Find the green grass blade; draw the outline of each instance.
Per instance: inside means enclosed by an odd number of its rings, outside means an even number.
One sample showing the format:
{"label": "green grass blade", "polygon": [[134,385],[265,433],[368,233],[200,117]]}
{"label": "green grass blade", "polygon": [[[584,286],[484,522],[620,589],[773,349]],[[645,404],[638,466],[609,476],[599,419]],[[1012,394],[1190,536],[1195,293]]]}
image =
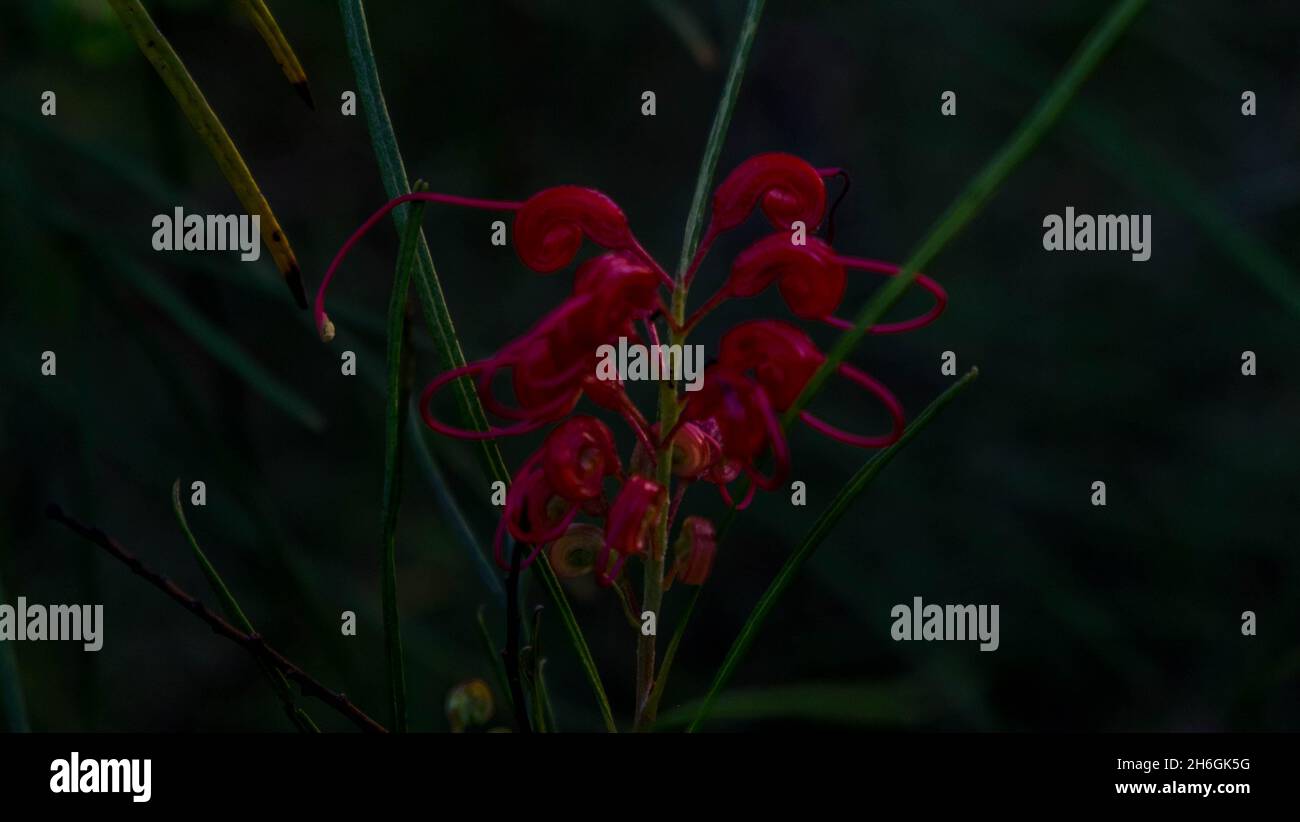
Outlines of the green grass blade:
{"label": "green grass blade", "polygon": [[[338,0],[357,86],[358,99],[363,108],[385,191],[392,198],[410,192],[407,172],[386,105],[361,0]],[[415,287],[426,322],[437,343],[440,368],[450,369],[464,365],[465,359],[426,240],[420,232]],[[454,382],[457,401],[464,423],[481,431],[487,428],[487,419],[472,381],[467,377]],[[484,455],[493,477],[508,482],[508,470],[494,441],[482,441]],[[400,236],[409,219],[411,203],[393,210],[393,217]]]}
{"label": "green grass blade", "polygon": [[[714,718],[732,720],[795,719],[844,726],[873,727],[887,726],[900,727],[915,726],[933,714],[933,708],[917,694],[914,685],[908,682],[887,683],[810,683],[764,689],[729,692],[719,697],[711,707]],[[699,701],[685,704],[665,713],[658,721],[658,727],[668,729],[685,727],[701,709]]]}
{"label": "green grass blade", "polygon": [[106,250],[105,256],[121,276],[129,282],[140,295],[171,317],[179,327],[212,357],[243,380],[268,403],[313,432],[324,431],[325,419],[321,412],[309,401],[269,372],[231,337],[193,308],[187,300],[163,281],[118,251]]}
{"label": "green grass blade", "polygon": [[260,216],[262,238],[299,306],[306,309],[307,302],[297,261],[284,231],[243,158],[219,118],[209,104],[183,62],[154,22],[139,0],[107,0],[124,26],[174,97],[196,133],[214,159],[246,211]]}
{"label": "green grass blade", "polygon": [[[30,732],[23,691],[15,656],[10,642],[2,642],[0,646],[0,730],[11,733],[25,733]],[[0,583],[0,601],[5,601],[5,591]]]}
{"label": "green grass blade", "polygon": [[381,504],[382,588],[382,603],[389,687],[393,713],[392,727],[398,733],[407,731],[406,686],[398,602],[395,536],[401,497],[402,471],[402,433],[408,402],[408,391],[403,382],[402,357],[409,331],[405,322],[412,270],[415,265],[417,240],[425,204],[416,202],[402,236],[388,310],[387,361],[385,407],[384,479]]}
{"label": "green grass blade", "polygon": [[[172,503],[174,514],[195,558],[217,597],[221,608],[228,620],[247,634],[254,636],[257,632],[226,584],[199,545],[187,521],[180,496],[180,480],[176,479],[172,489]],[[296,704],[289,681],[283,675],[259,658],[258,665],[282,704],[289,719],[300,730],[307,732],[319,732],[319,728],[305,711]]]}
{"label": "green grass blade", "polygon": [[949,242],[973,220],[1011,174],[1036,147],[1060,117],[1085,81],[1146,4],[1146,0],[1119,0],[1101,23],[1091,32],[1069,63],[1004,146],[968,184],[966,188],[932,227],[896,277],[892,277],[859,312],[853,329],[844,333],[783,417],[783,424],[788,426],[817,394],[827,378],[856,347],[871,326],[877,324],[900,298],[922,270],[927,267]]}
{"label": "green grass blade", "polygon": [[[408,178],[385,102],[361,0],[339,0],[340,13],[357,84],[358,99],[363,107],[386,193],[392,198],[409,192]],[[426,241],[420,231],[414,285],[428,326],[437,343],[441,367],[447,369],[462,366],[465,360]],[[607,728],[615,730],[609,705],[588,646],[544,552],[532,567],[540,575],[558,610],[596,696]],[[471,380],[463,378],[455,382],[461,414],[467,425],[480,430],[487,429],[487,417]],[[490,477],[509,484],[510,475],[496,441],[483,440],[482,452]],[[392,212],[400,233],[408,223],[409,203]]]}
{"label": "green grass blade", "polygon": [[765,0],[749,0],[739,33],[737,45],[730,64],[717,110],[709,132],[687,220],[678,271],[679,278],[683,275],[697,248],[703,228],[712,185],[725,137],[736,103],[763,9]]}
{"label": "green grass blade", "polygon": [[896,442],[867,461],[844,486],[818,518],[760,598],[730,649],[687,732],[696,731],[708,715],[721,690],[727,683],[754,640],[760,627],[799,571],[857,498],[899,451],[907,445],[942,410],[965,389],[978,374],[978,369],[972,369],[946,390],[918,415]]}
{"label": "green grass blade", "polygon": [[305,72],[281,28],[264,0],[239,0],[239,3],[260,35],[287,79],[307,105],[314,110],[315,106]]}

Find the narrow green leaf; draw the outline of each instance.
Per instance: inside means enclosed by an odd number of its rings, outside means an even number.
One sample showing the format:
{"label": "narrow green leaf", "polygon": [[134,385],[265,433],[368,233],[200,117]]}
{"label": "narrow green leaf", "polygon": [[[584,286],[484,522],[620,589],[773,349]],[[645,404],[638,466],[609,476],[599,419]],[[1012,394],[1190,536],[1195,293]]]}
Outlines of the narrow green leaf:
{"label": "narrow green leaf", "polygon": [[817,394],[827,378],[854,349],[869,329],[880,321],[922,271],[977,215],[1011,174],[1030,154],[1060,117],[1085,81],[1146,4],[1146,0],[1119,0],[1101,23],[1090,33],[1076,54],[1004,146],[968,184],[964,190],[932,227],[896,277],[892,277],[866,304],[857,316],[854,328],[844,333],[783,417],[782,424],[788,426]]}
{"label": "narrow green leaf", "polygon": [[139,0],[107,0],[121,21],[174,97],[197,134],[217,163],[245,210],[260,217],[262,238],[299,306],[306,309],[307,302],[297,261],[284,231],[243,158],[219,118],[209,104],[183,62],[154,22]]}
{"label": "narrow green leaf", "polygon": [[867,461],[836,495],[785,563],[757,603],[730,649],[688,730],[694,732],[708,715],[719,693],[730,679],[739,663],[752,644],[762,624],[799,571],[857,498],[899,451],[903,448],[978,375],[978,369],[972,369],[939,396],[907,426],[899,440]]}
{"label": "narrow green leaf", "polygon": [[[204,553],[191,530],[184,512],[180,494],[180,480],[176,479],[172,489],[172,505],[174,514],[195,558],[217,597],[221,608],[228,620],[247,634],[254,636],[257,632],[220,575]],[[319,728],[305,711],[297,705],[289,682],[283,674],[258,657],[258,666],[282,704],[286,714],[298,729],[307,732],[319,732]]]}
{"label": "narrow green leaf", "polygon": [[[915,684],[904,681],[891,683],[810,683],[764,689],[727,692],[712,704],[712,715],[717,719],[732,720],[795,719],[845,726],[914,726],[930,717],[935,709],[918,694]],[[659,720],[658,727],[666,729],[686,726],[702,707],[698,700],[666,712]]]}
{"label": "narrow green leaf", "polygon": [[724,85],[718,108],[710,129],[688,216],[678,270],[679,280],[697,249],[704,223],[710,192],[727,130],[736,105],[750,51],[756,35],[765,0],[749,0],[739,33],[737,43]]}
{"label": "narrow green leaf", "polygon": [[[381,511],[382,601],[389,686],[393,712],[392,725],[395,732],[405,732],[407,728],[406,687],[398,602],[395,536],[401,497],[402,471],[402,433],[408,403],[407,390],[402,381],[402,356],[408,332],[405,321],[412,270],[415,265],[417,242],[424,203],[415,203],[402,236],[388,310],[384,472]],[[423,183],[417,183],[416,190],[424,188]]]}
{"label": "narrow green leaf", "polygon": [[238,0],[241,6],[260,35],[287,79],[307,105],[314,110],[315,106],[305,72],[281,28],[264,0]]}
{"label": "narrow green leaf", "polygon": [[[358,99],[362,105],[385,189],[389,198],[409,192],[408,178],[385,102],[361,0],[339,0],[340,13],[357,84]],[[445,370],[465,364],[464,354],[454,328],[427,244],[421,231],[418,242],[418,263],[414,284],[427,324],[438,345],[440,364]],[[615,730],[607,698],[586,641],[544,553],[531,567],[540,575],[558,610],[596,696],[607,728]],[[480,431],[487,429],[487,418],[472,381],[463,377],[455,383],[461,414],[466,424]],[[495,440],[483,440],[482,454],[491,477],[508,484],[511,477]],[[408,222],[410,203],[394,210],[393,215],[400,234]]]}
{"label": "narrow green leaf", "polygon": [[[406,169],[388,112],[369,35],[362,0],[338,0],[357,86],[358,99],[363,109],[386,193],[391,199],[410,192]],[[415,286],[427,324],[437,343],[440,368],[451,369],[465,365],[465,359],[426,240],[422,232],[419,236],[418,257]],[[455,381],[457,400],[464,423],[479,430],[487,429],[487,419],[472,381],[468,377]],[[495,442],[484,440],[481,445],[492,477],[508,482],[509,472]],[[406,204],[394,210],[392,215],[400,236],[408,221],[412,204]]]}

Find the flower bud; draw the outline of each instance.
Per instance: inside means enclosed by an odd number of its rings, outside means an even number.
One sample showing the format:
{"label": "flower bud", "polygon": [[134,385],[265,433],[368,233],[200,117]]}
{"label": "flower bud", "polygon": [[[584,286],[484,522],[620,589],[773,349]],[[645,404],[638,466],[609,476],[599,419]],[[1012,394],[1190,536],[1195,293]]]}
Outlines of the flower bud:
{"label": "flower bud", "polygon": [[575,523],[570,526],[564,535],[551,544],[547,550],[550,563],[557,576],[564,578],[574,578],[585,575],[591,572],[598,556],[605,543],[604,532],[599,526],[586,523]]}
{"label": "flower bud", "polygon": [[483,725],[490,721],[494,712],[494,702],[492,693],[488,685],[481,679],[473,679],[457,685],[448,692],[445,702],[445,712],[453,733],[463,733],[468,727]]}
{"label": "flower bud", "polygon": [[[645,553],[651,542],[651,533],[666,501],[665,489],[658,483],[645,477],[635,476],[628,478],[611,508],[606,527],[606,549],[617,552],[622,558]],[[608,563],[602,563],[602,567],[608,567]]]}
{"label": "flower bud", "polygon": [[716,533],[713,525],[707,518],[692,515],[684,520],[674,547],[674,572],[677,579],[686,584],[697,586],[703,584],[710,574],[716,552]]}

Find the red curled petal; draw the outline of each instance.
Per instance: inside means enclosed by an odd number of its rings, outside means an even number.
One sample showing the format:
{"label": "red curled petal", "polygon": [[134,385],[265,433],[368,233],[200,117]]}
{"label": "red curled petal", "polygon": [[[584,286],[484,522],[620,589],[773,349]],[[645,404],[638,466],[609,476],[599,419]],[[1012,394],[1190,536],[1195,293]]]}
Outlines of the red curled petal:
{"label": "red curled petal", "polygon": [[809,236],[805,245],[794,245],[787,234],[780,233],[767,236],[739,254],[733,262],[728,284],[731,294],[740,297],[755,296],[777,281],[783,298],[794,314],[802,319],[818,319],[834,312],[843,298],[847,280],[844,269],[831,248],[818,238]]}
{"label": "red curled petal", "polygon": [[794,221],[802,221],[810,231],[819,224],[824,213],[826,196],[824,181],[816,169],[800,158],[785,153],[766,153],[749,158],[734,169],[716,190],[713,197],[710,234],[728,230],[742,223],[758,205],[774,227],[789,230]]}
{"label": "red curled petal", "polygon": [[621,466],[614,444],[612,434],[604,423],[591,416],[581,415],[569,418],[549,434],[543,446],[542,462],[547,482],[558,495],[572,502],[579,502],[593,499],[600,495],[604,478],[619,473]]}
{"label": "red curled petal", "polygon": [[742,323],[723,335],[718,364],[738,373],[752,373],[775,409],[783,411],[793,403],[824,358],[808,335],[791,324],[775,320],[759,320]]}
{"label": "red curled petal", "polygon": [[546,481],[544,471],[537,465],[541,458],[541,452],[536,452],[516,475],[507,496],[505,518],[510,532],[518,541],[535,545],[556,539],[564,532],[577,514],[577,507],[569,503],[558,516],[552,516],[550,509],[556,497],[553,490]]}
{"label": "red curled petal", "polygon": [[551,273],[568,265],[578,253],[585,235],[597,244],[610,249],[632,249],[635,244],[625,215],[613,200],[599,191],[572,185],[565,185],[546,189],[529,198],[517,212],[514,223],[514,241],[520,259],[528,267],[541,273]]}

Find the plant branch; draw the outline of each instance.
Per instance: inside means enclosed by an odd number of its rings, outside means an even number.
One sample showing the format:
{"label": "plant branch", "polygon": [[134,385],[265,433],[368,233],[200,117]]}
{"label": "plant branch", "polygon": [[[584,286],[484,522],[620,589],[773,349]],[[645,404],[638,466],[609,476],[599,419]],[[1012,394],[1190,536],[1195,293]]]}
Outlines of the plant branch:
{"label": "plant branch", "polygon": [[57,504],[49,504],[46,510],[46,516],[94,544],[125,565],[136,575],[148,582],[208,625],[215,633],[238,644],[259,660],[263,661],[300,686],[303,694],[313,697],[337,711],[364,732],[387,733],[386,729],[350,701],[345,694],[332,691],[268,644],[260,634],[240,631],[170,580],[150,568],[113,538],[99,529],[82,523],[66,515]]}
{"label": "plant branch", "polygon": [[[698,246],[710,190],[727,131],[736,103],[765,0],[750,0],[740,30],[737,43],[706,143],[687,221],[677,273],[677,286],[672,295],[670,335],[672,345],[683,345],[689,330],[684,327],[688,288],[686,274]],[[641,634],[638,638],[636,677],[636,711],[634,726],[637,730],[646,730],[653,725],[658,700],[654,696],[657,636]],[[644,563],[642,609],[655,614],[657,624],[662,603],[664,565],[669,540],[671,505],[666,505],[657,524],[653,543]],[[659,394],[658,425],[661,432],[672,431],[681,411],[674,382],[663,382]],[[671,499],[672,461],[670,457],[672,444],[670,440],[661,448],[656,471],[656,479]]]}
{"label": "plant branch", "polygon": [[[233,622],[247,634],[255,634],[256,630],[214,566],[203,551],[192,531],[185,515],[180,496],[180,480],[176,479],[172,488],[172,498],[173,512],[191,550],[219,601],[227,619]],[[319,729],[307,713],[296,704],[287,678],[258,657],[258,664],[279,699],[288,718],[301,731],[318,733]]]}

